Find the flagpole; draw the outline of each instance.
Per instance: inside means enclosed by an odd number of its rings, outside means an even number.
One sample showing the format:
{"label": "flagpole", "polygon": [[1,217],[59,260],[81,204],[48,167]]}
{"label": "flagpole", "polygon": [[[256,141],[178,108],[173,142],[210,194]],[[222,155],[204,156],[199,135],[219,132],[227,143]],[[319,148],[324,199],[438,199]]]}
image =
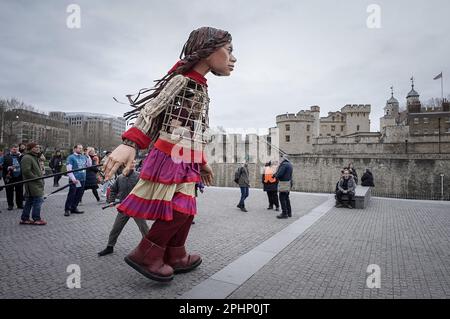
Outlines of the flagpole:
{"label": "flagpole", "polygon": [[441,94],[442,104],[444,100],[443,99],[443,72],[441,72],[442,76],[441,74]]}

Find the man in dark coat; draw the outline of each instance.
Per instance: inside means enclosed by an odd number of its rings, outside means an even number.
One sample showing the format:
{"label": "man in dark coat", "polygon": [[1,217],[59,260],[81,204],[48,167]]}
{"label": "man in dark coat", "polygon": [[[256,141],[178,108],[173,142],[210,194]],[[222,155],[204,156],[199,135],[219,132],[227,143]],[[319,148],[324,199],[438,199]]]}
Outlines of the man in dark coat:
{"label": "man in dark coat", "polygon": [[[23,155],[19,151],[18,145],[13,145],[10,149],[10,153],[4,156],[3,169],[3,176],[5,185],[22,181],[22,175],[20,163]],[[16,204],[18,209],[23,209],[23,184],[19,184],[14,186],[6,187],[6,193],[8,206],[8,210],[12,210],[14,207],[14,192],[16,197]]]}
{"label": "man in dark coat", "polygon": [[274,167],[270,161],[265,165],[263,176],[262,174],[262,176],[263,190],[268,193],[267,194],[269,202],[269,205],[267,209],[272,210],[275,205],[276,211],[279,211],[278,188],[278,183],[277,179],[273,176],[275,172]]}
{"label": "man in dark coat", "polygon": [[[42,179],[25,183],[24,187],[25,189],[26,202],[22,214],[20,224],[25,225],[46,225],[45,221],[41,219],[40,212],[43,201],[45,181]],[[21,161],[21,169],[24,180],[42,177],[42,172],[39,160],[40,154],[41,156],[40,146],[35,143],[29,143],[27,146],[27,152],[23,157]],[[32,220],[30,220],[30,215],[32,209]]]}
{"label": "man in dark coat", "polygon": [[368,169],[370,168],[366,168],[366,170],[361,179],[361,185],[363,186],[367,186],[374,187],[374,180],[372,172]]}
{"label": "man in dark coat", "polygon": [[279,191],[279,196],[282,212],[280,215],[277,215],[277,218],[285,218],[292,217],[292,213],[289,195],[290,195],[290,191],[292,187],[292,183],[293,167],[287,156],[288,155],[283,155],[282,160],[274,177],[279,181],[278,187]]}
{"label": "man in dark coat", "polygon": [[[355,194],[356,183],[354,181],[353,174],[352,176],[348,169],[344,169],[344,171],[343,175],[339,181],[338,184],[338,189],[336,194],[337,202],[336,207],[341,207],[345,206],[348,208],[352,209],[351,203]],[[347,201],[345,204],[343,198],[345,194],[347,197]]]}

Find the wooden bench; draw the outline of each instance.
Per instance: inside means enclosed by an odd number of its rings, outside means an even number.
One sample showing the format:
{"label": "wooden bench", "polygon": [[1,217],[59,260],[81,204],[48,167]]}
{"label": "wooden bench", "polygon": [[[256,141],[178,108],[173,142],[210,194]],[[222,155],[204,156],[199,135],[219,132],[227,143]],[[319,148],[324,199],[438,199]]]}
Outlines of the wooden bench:
{"label": "wooden bench", "polygon": [[[358,209],[362,209],[366,208],[370,200],[371,196],[371,187],[365,186],[357,185],[355,191],[355,195],[351,203],[352,207]],[[347,200],[347,196],[343,194],[342,200]]]}

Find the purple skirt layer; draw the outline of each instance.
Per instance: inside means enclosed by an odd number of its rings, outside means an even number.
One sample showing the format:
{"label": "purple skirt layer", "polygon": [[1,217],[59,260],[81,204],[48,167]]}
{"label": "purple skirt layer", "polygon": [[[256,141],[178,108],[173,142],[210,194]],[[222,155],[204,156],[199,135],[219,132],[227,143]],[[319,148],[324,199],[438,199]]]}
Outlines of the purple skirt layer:
{"label": "purple skirt layer", "polygon": [[134,195],[135,194],[129,194],[126,198],[117,208],[118,211],[126,215],[126,216],[149,220],[154,220],[158,219],[167,221],[171,221],[173,218],[173,210],[172,205],[170,201],[158,200],[149,200],[143,199]]}
{"label": "purple skirt layer", "polygon": [[183,163],[185,162],[175,163],[170,156],[161,151],[156,148],[153,148],[144,161],[140,174],[140,178],[142,179],[164,184],[176,184],[192,182],[201,182],[200,173],[200,165],[197,163]]}
{"label": "purple skirt layer", "polygon": [[196,198],[194,197],[189,196],[182,193],[175,193],[173,197],[171,202],[173,210],[189,215],[196,215],[197,210],[196,203]]}
{"label": "purple skirt layer", "polygon": [[188,215],[196,215],[197,210],[196,203],[196,198],[180,193],[175,193],[171,201],[153,199],[152,200],[141,198],[133,194],[128,195],[118,206],[117,210],[127,216],[141,219],[152,220],[160,219],[159,220],[171,221],[173,218],[173,210]]}

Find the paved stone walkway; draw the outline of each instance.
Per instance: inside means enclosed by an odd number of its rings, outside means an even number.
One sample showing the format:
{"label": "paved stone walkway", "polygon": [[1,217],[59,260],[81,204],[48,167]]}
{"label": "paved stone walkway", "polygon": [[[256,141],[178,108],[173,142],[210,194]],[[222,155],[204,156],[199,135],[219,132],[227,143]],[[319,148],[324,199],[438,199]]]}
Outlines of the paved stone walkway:
{"label": "paved stone walkway", "polygon": [[[369,207],[364,210],[333,209],[272,260],[254,276],[232,294],[229,298],[423,298],[450,298],[450,203],[438,203],[392,200],[373,198]],[[366,284],[367,266],[376,263],[380,268],[381,288],[369,289]]]}
{"label": "paved stone walkway", "polygon": [[[86,192],[80,209],[86,210],[85,214],[63,217],[64,196],[54,195],[44,203],[42,215],[49,223],[45,227],[19,225],[20,210],[6,211],[5,192],[0,193],[0,251],[1,265],[0,298],[176,298],[186,292],[281,230],[294,221],[325,201],[328,197],[303,194],[292,194],[292,205],[294,209],[294,217],[287,220],[279,220],[275,218],[277,212],[266,210],[267,197],[261,190],[251,189],[247,205],[250,213],[243,213],[235,207],[240,196],[239,189],[206,188],[206,192],[199,197],[199,212],[188,239],[188,248],[203,255],[203,264],[196,270],[188,274],[177,275],[173,282],[166,284],[157,283],[147,279],[125,264],[123,257],[131,251],[141,239],[136,225],[130,220],[120,237],[113,255],[98,257],[97,252],[104,248],[116,213],[111,209],[102,211],[90,191]],[[81,289],[68,289],[65,284],[69,274],[65,270],[69,264],[78,264],[81,270]],[[53,189],[50,184],[46,189],[47,193]]]}
{"label": "paved stone walkway", "polygon": [[[97,252],[104,248],[116,213],[111,209],[102,211],[90,191],[86,192],[81,208],[86,214],[63,217],[64,194],[52,196],[44,203],[42,216],[50,223],[43,227],[18,225],[20,210],[6,211],[5,192],[0,192],[0,298],[184,298],[213,278],[234,281],[226,273],[227,269],[237,269],[236,264],[244,267],[254,261],[253,269],[244,268],[240,281],[221,297],[230,298],[450,298],[450,203],[373,198],[366,210],[326,208],[329,195],[297,193],[291,194],[294,217],[286,220],[275,219],[277,212],[266,210],[267,198],[261,190],[251,189],[247,205],[250,213],[243,213],[235,207],[239,197],[238,188],[206,188],[206,192],[199,197],[199,211],[188,240],[188,248],[203,255],[203,263],[198,269],[188,274],[181,274],[168,284],[157,283],[146,279],[124,263],[123,257],[133,249],[140,239],[139,231],[132,221],[125,227],[113,255],[98,257]],[[78,264],[81,270],[81,289],[68,289],[65,283],[69,274],[65,271],[69,264]],[[381,288],[369,289],[366,284],[367,266],[376,263],[380,268]],[[273,252],[268,258],[261,260],[258,251]],[[46,193],[54,189],[50,185],[46,185]]]}

